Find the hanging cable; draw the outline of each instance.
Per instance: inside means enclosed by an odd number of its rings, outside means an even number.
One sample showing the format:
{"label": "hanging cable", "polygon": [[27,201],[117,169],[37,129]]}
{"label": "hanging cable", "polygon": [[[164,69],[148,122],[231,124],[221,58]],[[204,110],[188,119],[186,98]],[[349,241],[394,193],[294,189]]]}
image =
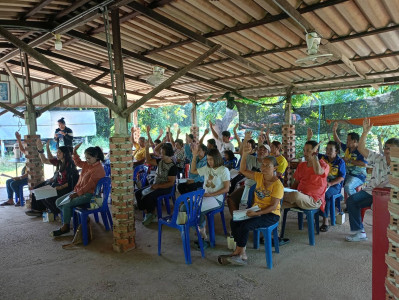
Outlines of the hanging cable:
{"label": "hanging cable", "polygon": [[101,9],[103,14],[104,23],[105,27],[105,31],[107,46],[108,57],[110,69],[111,82],[112,92],[114,103],[116,100],[115,90],[114,81],[114,74],[112,56],[112,50],[111,46],[110,35],[109,16],[107,7],[106,6]]}

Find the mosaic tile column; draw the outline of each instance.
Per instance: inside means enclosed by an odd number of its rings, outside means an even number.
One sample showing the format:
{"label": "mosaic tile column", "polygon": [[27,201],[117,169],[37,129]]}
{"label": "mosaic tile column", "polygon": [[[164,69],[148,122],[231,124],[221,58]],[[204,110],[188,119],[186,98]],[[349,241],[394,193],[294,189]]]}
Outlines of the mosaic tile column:
{"label": "mosaic tile column", "polygon": [[282,140],[283,152],[284,150],[283,156],[286,158],[288,162],[288,166],[286,171],[285,182],[286,185],[290,186],[291,184],[293,173],[293,169],[291,169],[291,160],[295,159],[295,125],[283,125],[282,128]]}
{"label": "mosaic tile column", "polygon": [[194,124],[190,127],[190,131],[192,135],[193,133],[194,139],[197,143],[198,142],[200,138],[199,135],[199,127],[194,125]]}
{"label": "mosaic tile column", "polygon": [[390,215],[390,223],[388,227],[387,234],[389,245],[388,253],[387,253],[385,261],[387,265],[387,274],[385,282],[386,294],[386,299],[399,299],[399,229],[398,225],[399,215],[399,147],[392,147],[390,155],[391,157],[391,171],[392,175],[390,179],[391,188],[390,201],[388,204],[388,208]]}
{"label": "mosaic tile column", "polygon": [[110,144],[111,180],[112,189],[111,190],[112,208],[111,210],[113,222],[113,249],[117,252],[126,252],[135,248],[135,223],[134,210],[133,177],[133,165],[131,152],[132,146],[128,136],[119,136],[109,138]]}
{"label": "mosaic tile column", "polygon": [[[36,186],[40,183],[44,181],[44,174],[43,165],[39,156],[36,143],[39,138],[40,140],[40,135],[25,135],[24,140],[26,144],[25,150],[26,150],[25,156],[27,160],[26,165],[26,171],[28,174],[28,186],[30,191]],[[31,210],[32,193],[30,193],[29,200],[26,201],[26,207]]]}

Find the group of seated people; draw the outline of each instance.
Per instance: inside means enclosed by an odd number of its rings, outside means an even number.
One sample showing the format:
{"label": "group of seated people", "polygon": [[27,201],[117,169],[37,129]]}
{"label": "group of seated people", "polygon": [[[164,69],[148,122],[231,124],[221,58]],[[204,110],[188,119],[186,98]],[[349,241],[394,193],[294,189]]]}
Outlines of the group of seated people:
{"label": "group of seated people", "polygon": [[[136,206],[145,212],[143,223],[146,227],[156,219],[155,212],[158,196],[171,193],[177,177],[184,177],[186,164],[190,165],[189,177],[177,185],[178,193],[184,194],[201,188],[205,190],[202,206],[199,227],[201,235],[207,245],[205,216],[207,212],[222,207],[225,196],[231,216],[242,205],[247,206],[249,189],[256,184],[253,205],[259,205],[260,211],[247,211],[248,219],[241,221],[230,221],[231,231],[237,246],[233,253],[219,257],[219,264],[234,263],[240,265],[246,264],[247,256],[245,250],[249,231],[261,227],[269,226],[279,221],[281,208],[298,207],[302,209],[320,209],[323,217],[323,223],[319,231],[326,232],[329,228],[328,219],[329,207],[334,195],[341,194],[342,186],[348,197],[346,202],[352,234],[346,237],[347,241],[355,242],[367,239],[361,219],[361,209],[372,205],[372,188],[386,186],[390,172],[390,147],[399,146],[399,138],[392,138],[386,141],[383,155],[368,149],[364,145],[372,126],[369,119],[363,121],[363,132],[360,137],[355,133],[348,133],[346,145],[340,141],[337,132],[338,123],[334,123],[333,128],[334,141],[328,141],[325,154],[319,153],[319,144],[312,139],[313,131],[308,129],[308,139],[304,146],[304,161],[299,163],[290,186],[294,191],[284,193],[284,178],[288,163],[282,154],[282,144],[277,141],[270,141],[269,132],[260,132],[257,143],[252,137],[252,132],[247,131],[242,142],[237,133],[238,124],[234,128],[234,134],[239,146],[236,153],[233,145],[230,140],[230,132],[224,131],[219,135],[211,121],[198,143],[191,134],[186,134],[186,141],[179,139],[180,129],[174,139],[169,127],[164,137],[162,129],[158,137],[153,142],[150,134],[151,128],[147,126],[147,139],[140,137],[136,143],[134,127],[131,138],[135,149],[133,153],[135,167],[145,163],[156,168],[154,180],[148,185],[135,190]],[[40,184],[36,188],[46,185],[50,185],[56,188],[58,196],[39,201],[32,197],[32,209],[25,214],[38,217],[46,209],[58,215],[62,210],[62,228],[52,232],[52,236],[58,236],[70,231],[70,224],[73,207],[89,203],[99,179],[106,176],[101,162],[105,159],[100,147],[88,147],[84,153],[86,161],[82,161],[77,153],[81,143],[74,147],[72,154],[66,146],[59,147],[55,158],[51,153],[48,141],[46,147],[48,157],[44,156],[43,144],[38,139],[37,148],[43,163],[53,165],[57,168],[54,177]],[[12,194],[20,184],[26,181],[27,174],[19,178],[14,178],[7,181],[8,203],[12,203]],[[371,179],[366,182],[366,166],[372,167]],[[209,139],[205,146],[204,138],[211,131],[214,138]],[[19,135],[16,135],[21,151],[25,151]],[[239,154],[241,158],[237,164],[234,154]],[[342,159],[339,155],[341,148],[344,153]],[[363,185],[363,189],[357,192],[356,188]],[[79,176],[76,166],[82,169]],[[62,201],[67,197],[72,200],[68,202]],[[239,171],[232,172],[236,167]]]}
{"label": "group of seated people", "polygon": [[[57,230],[51,232],[51,236],[58,236],[70,232],[70,223],[72,216],[73,208],[90,203],[98,181],[106,175],[102,163],[104,160],[104,155],[100,147],[89,147],[84,151],[85,161],[82,161],[77,151],[81,145],[81,142],[73,148],[73,153],[70,152],[71,147],[67,146],[58,146],[55,158],[50,151],[50,140],[46,142],[47,157],[45,156],[42,142],[38,138],[37,143],[37,150],[43,164],[47,164],[55,166],[55,171],[53,177],[35,186],[34,189],[48,185],[56,189],[57,196],[44,199],[37,200],[34,193],[32,193],[31,202],[31,209],[25,212],[27,216],[34,216],[38,217],[42,216],[43,212],[50,212],[56,215],[61,214],[63,226]],[[19,187],[27,184],[28,173],[26,172],[20,177],[15,177],[7,180],[6,184],[8,200],[1,205],[9,205],[13,204],[13,197],[14,193],[19,193]],[[20,145],[21,152],[26,153],[26,150],[22,142],[19,133],[16,133],[17,140]],[[81,168],[80,175],[76,167]],[[62,201],[68,197],[70,201]]]}
{"label": "group of seated people", "polygon": [[[334,196],[341,193],[343,187],[347,197],[347,207],[352,234],[346,237],[346,241],[355,242],[367,239],[361,219],[361,209],[372,204],[372,188],[386,186],[390,172],[390,162],[389,149],[393,146],[399,146],[399,138],[392,138],[386,141],[383,155],[365,148],[365,141],[372,126],[369,120],[365,118],[361,137],[354,132],[348,133],[346,145],[339,140],[337,132],[338,123],[333,124],[334,141],[327,142],[325,155],[318,152],[320,143],[312,140],[312,131],[308,129],[308,139],[304,147],[304,161],[299,163],[290,186],[294,191],[284,193],[283,181],[288,164],[282,153],[282,144],[277,141],[271,142],[268,133],[260,132],[257,144],[252,138],[252,132],[246,132],[242,142],[239,138],[237,132],[238,125],[233,129],[239,146],[240,162],[238,163],[239,173],[228,172],[234,168],[229,164],[234,158],[228,152],[235,148],[230,141],[230,132],[223,131],[220,137],[214,129],[214,124],[210,122],[210,131],[207,128],[197,144],[192,135],[187,135],[184,147],[184,159],[190,163],[190,172],[186,181],[177,185],[180,195],[201,188],[205,190],[200,226],[202,238],[207,239],[204,214],[223,205],[223,198],[225,194],[230,213],[247,204],[249,188],[256,183],[253,205],[257,205],[262,209],[257,212],[248,212],[249,220],[239,221],[231,221],[231,232],[238,246],[233,253],[220,257],[219,263],[245,264],[247,257],[245,251],[249,231],[259,227],[268,226],[279,221],[281,208],[298,207],[302,209],[320,209],[323,220],[319,231],[324,232],[329,230],[328,215],[336,211],[329,212],[330,204]],[[165,138],[161,143],[164,152],[156,154],[162,158],[155,161],[146,150],[146,161],[158,166],[158,170],[167,170],[167,174],[157,173],[155,184],[136,193],[139,207],[147,212],[143,224],[148,225],[154,220],[155,200],[157,195],[169,192],[175,182],[176,170],[173,166],[167,168],[160,164],[167,152],[167,160],[162,163],[174,165],[173,151],[177,148]],[[366,182],[366,166],[373,168],[370,180]],[[204,144],[204,137],[211,131],[214,137]],[[143,205],[148,201],[153,201],[150,206]],[[363,189],[358,193],[357,189],[363,185]],[[338,155],[344,150],[342,158]],[[262,216],[259,218],[251,218],[255,216]],[[170,134],[169,140],[173,140]]]}

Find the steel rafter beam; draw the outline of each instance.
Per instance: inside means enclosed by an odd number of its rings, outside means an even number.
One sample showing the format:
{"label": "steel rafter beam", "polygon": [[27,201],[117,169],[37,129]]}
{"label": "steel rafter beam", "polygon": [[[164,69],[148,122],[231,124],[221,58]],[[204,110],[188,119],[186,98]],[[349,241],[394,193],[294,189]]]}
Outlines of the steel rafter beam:
{"label": "steel rafter beam", "polygon": [[[159,14],[154,11],[143,6],[137,2],[132,2],[127,6],[137,11],[159,23],[163,24],[171,29],[176,31],[200,43],[209,47],[213,47],[217,45],[217,44],[199,34],[196,33],[173,21]],[[245,67],[257,72],[261,73],[269,77],[275,81],[281,82],[289,86],[293,84],[291,82],[279,76],[274,74],[267,70],[251,62],[229,50],[225,48],[221,47],[219,51],[235,60]]]}
{"label": "steel rafter beam", "polygon": [[190,69],[195,68],[198,64],[211,55],[221,47],[220,45],[216,45],[201,55],[189,64],[180,70],[156,87],[150,92],[140,99],[135,102],[135,103],[125,110],[123,111],[123,115],[126,117],[132,112],[137,109],[154,96],[164,89],[171,85],[174,81],[182,76],[187,73]]}
{"label": "steel rafter beam", "polygon": [[[284,12],[277,15],[272,15],[268,14],[262,19],[258,20],[248,23],[244,24],[240,24],[236,26],[204,34],[203,37],[209,38],[211,37],[215,37],[252,28],[279,21],[284,20],[290,17]],[[349,1],[350,0],[326,0],[326,1],[311,5],[298,9],[301,14],[332,6]],[[140,53],[142,55],[146,55],[154,53],[172,49],[176,47],[194,42],[190,39],[178,42],[170,44],[166,46],[158,48],[152,50],[148,50]]]}
{"label": "steel rafter beam", "polygon": [[43,0],[40,2],[29,11],[20,18],[22,20],[24,20],[32,16],[38,12],[46,6],[51,2],[54,0]]}
{"label": "steel rafter beam", "polygon": [[0,35],[28,54],[35,59],[54,72],[68,81],[75,86],[94,98],[96,100],[112,110],[119,115],[121,112],[120,108],[112,102],[107,99],[96,91],[68,72],[25,43],[19,40],[19,39],[2,27],[0,27]]}

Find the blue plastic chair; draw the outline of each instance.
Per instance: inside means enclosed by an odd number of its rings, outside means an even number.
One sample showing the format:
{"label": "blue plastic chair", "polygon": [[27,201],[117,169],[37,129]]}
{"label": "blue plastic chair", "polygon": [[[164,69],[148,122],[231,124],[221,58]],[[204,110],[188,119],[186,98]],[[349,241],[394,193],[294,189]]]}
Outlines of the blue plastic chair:
{"label": "blue plastic chair", "polygon": [[110,162],[111,161],[107,160],[103,163],[103,166],[105,173],[106,176],[110,176],[111,175],[111,171]]}
{"label": "blue plastic chair", "polygon": [[284,210],[283,221],[280,238],[283,239],[284,237],[285,228],[287,215],[290,210],[294,211],[298,213],[298,226],[299,230],[303,230],[303,214],[305,214],[307,219],[308,225],[308,232],[309,244],[312,246],[316,245],[315,244],[315,226],[316,228],[316,233],[319,234],[319,209],[310,209],[312,210],[303,209],[297,207],[293,208],[285,208]]}
{"label": "blue plastic chair", "polygon": [[333,196],[332,200],[329,203],[329,207],[327,210],[327,206],[326,205],[325,212],[325,216],[328,217],[328,210],[330,211],[331,226],[335,226],[336,224],[336,218],[335,211],[335,207],[337,207],[339,212],[341,212],[341,203],[340,203],[343,198],[342,194],[341,193]]}
{"label": "blue plastic chair", "polygon": [[139,179],[141,183],[141,186],[142,188],[146,186],[147,184],[148,167],[147,166],[143,164],[136,167],[135,168],[133,172],[133,180],[136,186],[137,183],[137,179]]}
{"label": "blue plastic chair", "polygon": [[172,188],[171,192],[167,194],[159,196],[157,199],[157,213],[158,219],[161,218],[162,218],[162,202],[163,200],[168,214],[170,215],[171,214],[170,199],[175,205],[176,198],[175,194],[176,188],[176,183],[175,183]]}
{"label": "blue plastic chair", "polygon": [[[258,228],[253,231],[254,232],[253,241],[253,245],[254,249],[259,249],[260,239],[260,231],[264,237],[265,253],[267,268],[271,270],[273,266],[272,255],[272,233],[273,235],[274,245],[275,249],[275,253],[279,253],[279,245],[278,230],[278,226],[279,222],[276,223],[268,227],[264,227]],[[254,196],[254,192],[256,187],[256,183],[249,189],[248,200],[248,207],[251,207],[253,202]]]}
{"label": "blue plastic chair", "polygon": [[[158,255],[162,255],[161,254],[162,226],[165,225],[179,230],[182,238],[183,248],[185,259],[186,264],[191,264],[190,235],[190,227],[194,227],[196,231],[198,240],[200,247],[202,257],[204,258],[205,256],[202,239],[198,228],[203,196],[206,191],[202,189],[185,194],[181,195],[176,201],[174,208],[173,215],[162,218],[158,220]],[[185,206],[187,215],[187,220],[186,224],[181,225],[177,224],[177,219],[181,203]]]}
{"label": "blue plastic chair", "polygon": [[227,231],[225,221],[224,212],[225,204],[226,194],[224,194],[222,206],[218,208],[207,213],[206,215],[208,222],[209,233],[210,245],[212,248],[215,247],[215,231],[214,216],[215,214],[220,213],[223,228],[225,236],[227,236]]}
{"label": "blue plastic chair", "polygon": [[110,188],[111,181],[110,177],[104,177],[98,181],[93,197],[97,195],[103,194],[103,202],[101,207],[95,209],[85,208],[81,208],[79,207],[75,208],[74,216],[74,232],[76,233],[77,228],[80,223],[82,225],[83,241],[83,245],[88,245],[88,236],[87,219],[90,214],[98,215],[96,213],[101,213],[102,218],[105,229],[107,232],[111,229],[113,225],[112,218],[108,205],[108,198],[110,194],[111,189]]}

